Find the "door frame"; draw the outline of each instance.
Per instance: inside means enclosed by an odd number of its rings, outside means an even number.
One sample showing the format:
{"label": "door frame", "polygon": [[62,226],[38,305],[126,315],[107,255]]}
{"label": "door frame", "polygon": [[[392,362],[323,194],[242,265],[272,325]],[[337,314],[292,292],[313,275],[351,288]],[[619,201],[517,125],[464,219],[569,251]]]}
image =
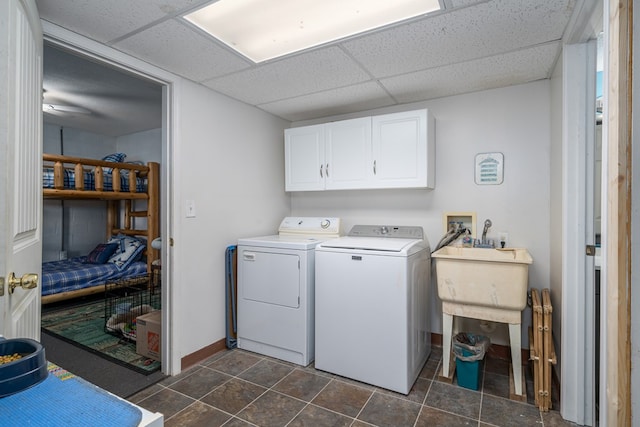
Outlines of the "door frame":
{"label": "door frame", "polygon": [[172,285],[174,275],[173,262],[173,199],[173,186],[175,150],[179,126],[178,107],[180,96],[180,78],[157,67],[97,42],[45,21],[41,21],[45,42],[118,69],[157,83],[163,87],[162,130],[162,151],[160,207],[161,211],[160,234],[163,238],[161,254],[163,291],[162,295],[162,372],[167,375],[174,375],[180,372],[181,366],[180,356],[176,348],[177,327],[176,316],[175,291]]}
{"label": "door frame", "polygon": [[594,38],[587,42],[565,45],[563,51],[563,153],[563,203],[562,226],[563,258],[561,315],[561,345],[560,370],[562,378],[561,385],[561,413],[564,418],[581,425],[594,425],[594,383],[595,299],[595,270],[593,257],[586,256],[585,245],[595,245],[594,220],[594,177],[595,171],[594,148],[595,144],[596,66],[596,43]]}

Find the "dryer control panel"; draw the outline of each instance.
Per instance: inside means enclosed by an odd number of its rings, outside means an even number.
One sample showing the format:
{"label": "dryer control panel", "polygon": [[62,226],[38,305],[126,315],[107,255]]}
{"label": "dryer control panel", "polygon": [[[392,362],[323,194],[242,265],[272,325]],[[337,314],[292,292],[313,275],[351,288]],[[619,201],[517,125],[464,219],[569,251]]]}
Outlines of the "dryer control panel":
{"label": "dryer control panel", "polygon": [[340,234],[340,229],[341,225],[340,218],[330,217],[285,217],[281,223],[279,229],[279,235],[287,234],[288,235],[293,234],[316,235],[331,236],[338,237]]}
{"label": "dryer control panel", "polygon": [[383,237],[394,238],[417,239],[423,239],[423,231],[422,227],[416,226],[396,226],[374,225],[354,225],[347,236],[362,237]]}

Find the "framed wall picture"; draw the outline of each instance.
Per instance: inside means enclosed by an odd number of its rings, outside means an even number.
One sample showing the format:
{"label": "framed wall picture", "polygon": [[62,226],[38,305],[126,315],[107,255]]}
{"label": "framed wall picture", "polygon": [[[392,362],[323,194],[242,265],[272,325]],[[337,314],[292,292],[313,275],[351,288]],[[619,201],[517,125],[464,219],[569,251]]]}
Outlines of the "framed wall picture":
{"label": "framed wall picture", "polygon": [[503,180],[504,162],[504,157],[502,153],[496,152],[490,153],[480,153],[475,156],[475,183],[478,185],[497,185],[502,184]]}

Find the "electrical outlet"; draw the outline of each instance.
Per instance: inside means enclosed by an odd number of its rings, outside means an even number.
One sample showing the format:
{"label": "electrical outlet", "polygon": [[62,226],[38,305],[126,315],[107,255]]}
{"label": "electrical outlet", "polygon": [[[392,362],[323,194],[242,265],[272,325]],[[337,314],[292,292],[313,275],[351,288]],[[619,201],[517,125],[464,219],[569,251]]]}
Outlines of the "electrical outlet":
{"label": "electrical outlet", "polygon": [[500,246],[498,247],[508,247],[508,239],[509,237],[508,232],[504,232],[504,231],[498,233],[499,238],[498,239],[498,243]]}

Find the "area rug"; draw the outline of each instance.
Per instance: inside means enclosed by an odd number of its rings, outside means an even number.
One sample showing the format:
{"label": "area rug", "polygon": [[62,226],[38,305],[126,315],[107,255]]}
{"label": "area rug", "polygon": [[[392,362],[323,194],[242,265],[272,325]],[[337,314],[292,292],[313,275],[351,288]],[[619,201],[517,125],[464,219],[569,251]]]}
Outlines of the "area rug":
{"label": "area rug", "polygon": [[118,336],[105,332],[105,303],[103,299],[90,303],[48,311],[43,311],[41,324],[43,330],[65,341],[92,352],[106,359],[122,365],[142,374],[150,374],[160,369],[161,363],[152,359],[147,358],[136,353],[136,343]]}

